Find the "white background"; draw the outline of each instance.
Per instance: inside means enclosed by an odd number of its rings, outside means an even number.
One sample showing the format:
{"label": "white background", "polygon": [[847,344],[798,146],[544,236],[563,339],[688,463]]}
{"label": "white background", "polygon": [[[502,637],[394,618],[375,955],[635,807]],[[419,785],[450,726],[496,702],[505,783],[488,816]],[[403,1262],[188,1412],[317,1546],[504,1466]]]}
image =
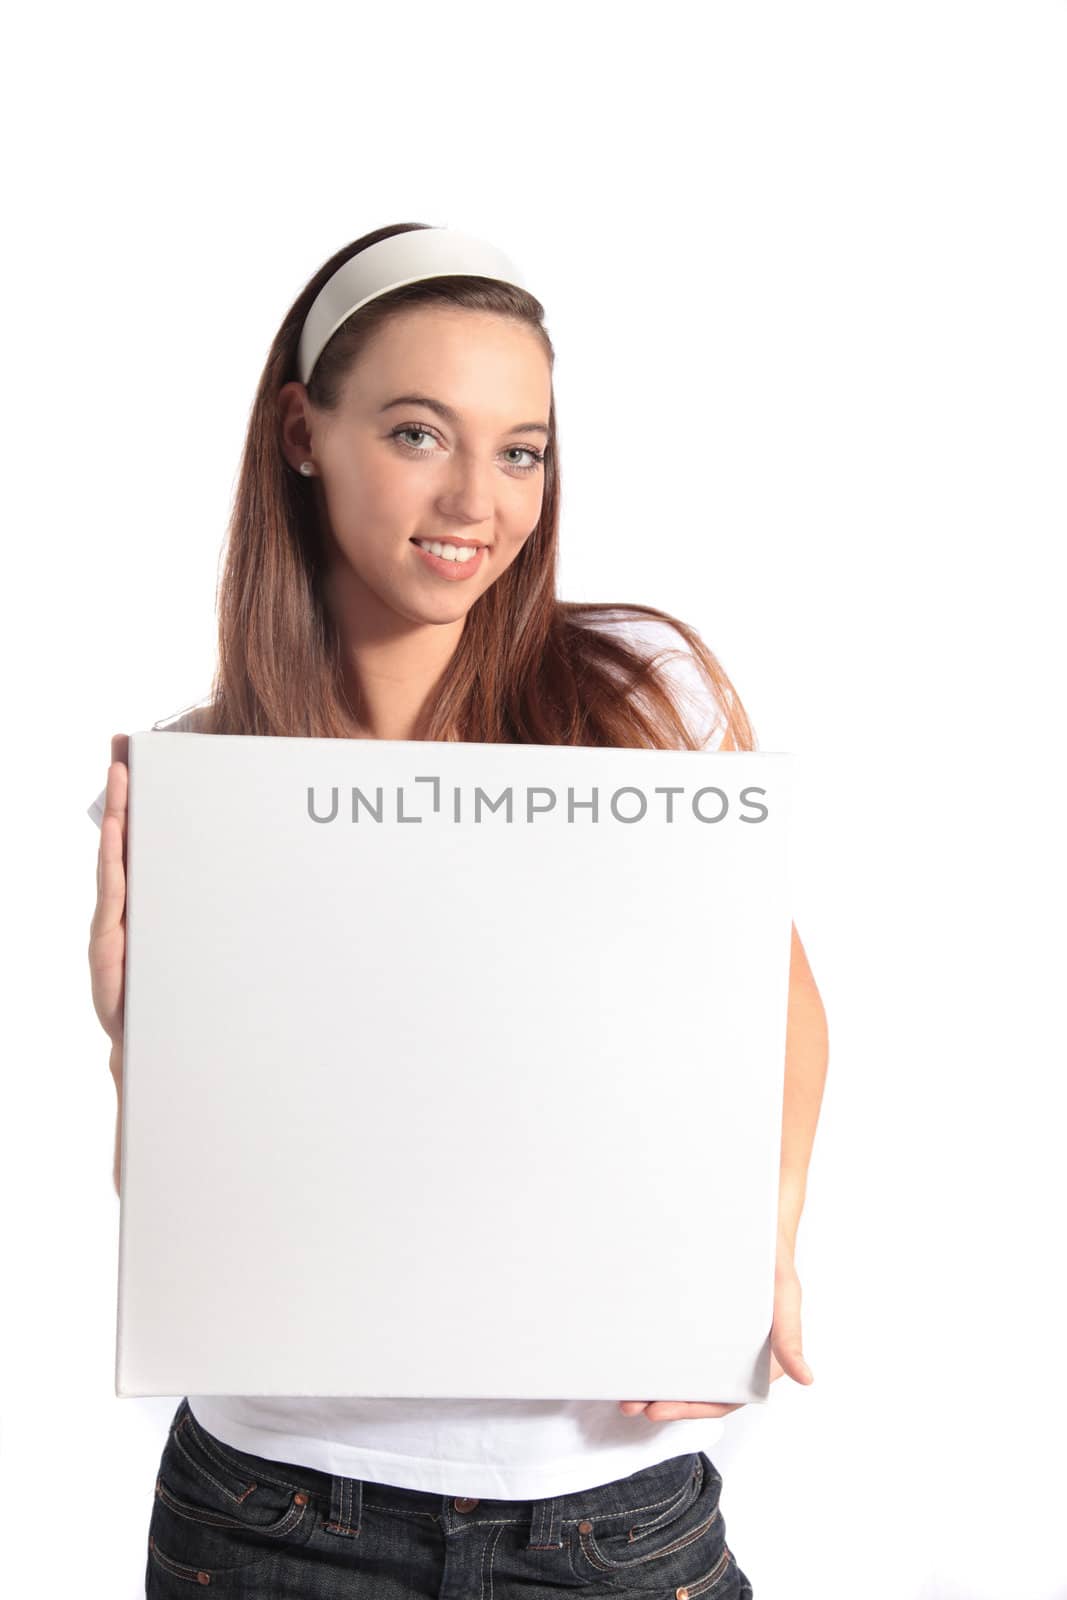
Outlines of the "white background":
{"label": "white background", "polygon": [[10,740],[5,796],[7,985],[2,1164],[6,1301],[0,1446],[5,1578],[11,1593],[140,1593],[155,1473],[173,1400],[116,1400],[112,1387],[118,1204],[111,1182],[114,1093],[89,991],[86,951],[99,835],[84,810],[103,785],[112,732],[143,728],[207,693],[213,661],[215,582],[243,432],[270,337],[299,287],[338,246],[390,221],[441,223],[489,236],[524,266],[548,312],[561,434],[564,598],[646,601],[695,623],[740,690],[762,747],[799,753],[795,915],[829,1014],[830,1067],[798,1246],[810,1388],[780,1378],[767,1405],[733,1412],[717,1453],[728,1539],[760,1600],[1044,1600],[1066,1596],[1063,1340],[1063,547],[1065,542],[1067,19],[1062,3],[859,3],[422,5],[398,6],[33,7],[8,24],[1,113],[5,162],[4,655]]}

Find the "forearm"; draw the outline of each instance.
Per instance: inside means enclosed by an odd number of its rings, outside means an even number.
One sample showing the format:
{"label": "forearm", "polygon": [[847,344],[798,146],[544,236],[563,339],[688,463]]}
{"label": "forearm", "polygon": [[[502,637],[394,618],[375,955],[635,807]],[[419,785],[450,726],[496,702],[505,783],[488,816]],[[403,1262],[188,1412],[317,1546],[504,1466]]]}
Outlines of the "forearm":
{"label": "forearm", "polygon": [[121,1043],[112,1044],[110,1059],[110,1069],[115,1083],[117,1096],[116,1121],[113,1164],[113,1181],[116,1194],[120,1194],[123,1071],[123,1047]]}
{"label": "forearm", "polygon": [[819,1115],[828,1062],[828,1027],[821,999],[794,926],[788,1009],[778,1214],[778,1249],[792,1257],[805,1197],[808,1169]]}

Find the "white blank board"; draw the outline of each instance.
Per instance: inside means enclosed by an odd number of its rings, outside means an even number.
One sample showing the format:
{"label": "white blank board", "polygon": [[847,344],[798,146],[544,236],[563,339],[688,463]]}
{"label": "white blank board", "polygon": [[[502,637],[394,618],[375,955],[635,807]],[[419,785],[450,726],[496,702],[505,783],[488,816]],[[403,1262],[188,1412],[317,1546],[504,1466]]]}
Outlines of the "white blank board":
{"label": "white blank board", "polygon": [[130,736],[125,1041],[116,1378],[117,1395],[246,1394],[610,1399],[639,1395],[756,1403],[768,1395],[791,923],[787,850],[791,755],[150,733]]}

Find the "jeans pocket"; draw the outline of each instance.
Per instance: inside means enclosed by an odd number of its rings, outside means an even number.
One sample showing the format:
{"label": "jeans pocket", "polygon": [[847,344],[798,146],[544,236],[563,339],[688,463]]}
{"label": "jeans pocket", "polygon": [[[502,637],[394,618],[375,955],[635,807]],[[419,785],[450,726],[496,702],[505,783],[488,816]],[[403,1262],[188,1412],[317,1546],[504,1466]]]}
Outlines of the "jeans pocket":
{"label": "jeans pocket", "polygon": [[159,1464],[149,1539],[149,1557],[163,1570],[204,1583],[269,1560],[280,1551],[297,1549],[309,1539],[316,1522],[315,1506],[311,1495],[285,1480],[284,1465],[234,1451],[200,1426],[184,1400],[176,1412]]}
{"label": "jeans pocket", "polygon": [[570,1556],[576,1577],[612,1588],[645,1587],[662,1584],[673,1588],[708,1578],[708,1587],[718,1581],[717,1564],[722,1560],[725,1540],[719,1501],[722,1479],[708,1457],[701,1451],[691,1457],[692,1467],[682,1484],[663,1496],[648,1491],[656,1479],[652,1472],[639,1472],[626,1482],[634,1491],[628,1510],[597,1510],[595,1491],[590,1497],[590,1512],[574,1524]]}

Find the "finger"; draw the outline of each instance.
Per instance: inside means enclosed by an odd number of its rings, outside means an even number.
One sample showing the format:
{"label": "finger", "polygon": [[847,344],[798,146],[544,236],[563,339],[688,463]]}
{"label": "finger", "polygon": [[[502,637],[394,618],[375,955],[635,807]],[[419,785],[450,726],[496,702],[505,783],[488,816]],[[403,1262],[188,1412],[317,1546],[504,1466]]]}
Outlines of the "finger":
{"label": "finger", "polygon": [[126,840],[128,815],[129,777],[128,757],[129,753],[129,734],[124,734],[112,735],[113,763],[118,765],[120,789],[116,797],[116,803],[120,811],[123,857],[123,864],[125,869]]}
{"label": "finger", "polygon": [[[108,778],[105,802],[105,815],[112,814],[118,819],[123,846],[125,850],[126,827],[128,810],[129,773],[126,761],[120,756],[114,758],[108,772]],[[128,736],[119,735],[113,737],[112,745],[114,750],[117,742],[125,739],[128,744]]]}
{"label": "finger", "polygon": [[122,838],[119,824],[112,813],[107,813],[102,821],[98,866],[98,896],[91,927],[91,938],[104,937],[121,925],[125,902],[125,877],[122,858]]}
{"label": "finger", "polygon": [[92,921],[92,937],[104,936],[121,924],[125,905],[125,881],[124,858],[127,770],[121,763],[114,763],[109,767],[104,814],[101,824],[97,869],[97,904]]}
{"label": "finger", "polygon": [[692,1417],[720,1417],[739,1407],[741,1403],[728,1404],[705,1402],[657,1401],[649,1404],[646,1410],[646,1415],[651,1421],[669,1420]]}

